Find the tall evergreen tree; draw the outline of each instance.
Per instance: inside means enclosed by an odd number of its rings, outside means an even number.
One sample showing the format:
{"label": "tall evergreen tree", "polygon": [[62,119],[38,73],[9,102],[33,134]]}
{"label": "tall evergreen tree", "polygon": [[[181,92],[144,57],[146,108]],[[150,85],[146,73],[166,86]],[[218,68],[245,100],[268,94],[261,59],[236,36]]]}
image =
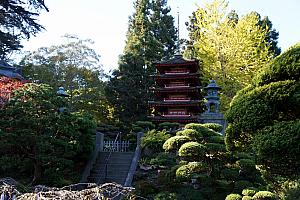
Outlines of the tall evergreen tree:
{"label": "tall evergreen tree", "polygon": [[19,50],[23,46],[20,44],[20,40],[25,38],[28,39],[36,34],[42,30],[44,27],[37,23],[35,17],[39,15],[42,9],[48,10],[44,3],[44,0],[2,0],[0,6],[0,59],[6,59],[8,54],[15,50]]}
{"label": "tall evergreen tree", "polygon": [[112,73],[106,89],[107,98],[111,103],[114,109],[115,118],[122,122],[131,122],[140,119],[145,119],[147,114],[147,102],[149,98],[148,88],[153,82],[149,76],[156,70],[151,63],[162,59],[171,57],[174,53],[176,48],[176,34],[177,32],[174,26],[174,19],[170,14],[170,9],[167,5],[167,0],[137,0],[134,4],[135,11],[129,19],[129,25],[127,35],[127,39],[123,55],[120,56],[119,63],[119,68]]}

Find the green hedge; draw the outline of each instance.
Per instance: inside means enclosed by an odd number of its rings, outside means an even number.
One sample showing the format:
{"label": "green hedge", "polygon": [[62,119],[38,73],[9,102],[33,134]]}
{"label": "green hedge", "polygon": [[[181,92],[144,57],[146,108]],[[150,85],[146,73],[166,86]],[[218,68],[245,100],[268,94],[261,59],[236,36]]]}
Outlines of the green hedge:
{"label": "green hedge", "polygon": [[255,195],[258,190],[255,188],[245,188],[247,189],[243,189],[242,194],[246,196],[251,196],[251,197]]}

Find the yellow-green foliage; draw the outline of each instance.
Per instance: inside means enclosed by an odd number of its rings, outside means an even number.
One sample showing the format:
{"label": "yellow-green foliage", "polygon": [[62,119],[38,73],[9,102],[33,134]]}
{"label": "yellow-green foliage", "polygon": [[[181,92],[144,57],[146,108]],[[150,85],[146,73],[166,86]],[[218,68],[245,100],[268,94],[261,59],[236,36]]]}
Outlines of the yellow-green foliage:
{"label": "yellow-green foliage", "polygon": [[181,131],[178,131],[176,134],[176,135],[181,136],[186,136],[190,138],[191,138],[191,140],[199,141],[200,140],[203,138],[203,135],[199,132],[193,129],[185,129]]}
{"label": "yellow-green foliage", "polygon": [[179,156],[186,160],[190,160],[191,161],[196,160],[200,160],[205,156],[206,152],[206,147],[204,145],[197,142],[187,142],[182,145],[179,150]]}
{"label": "yellow-green foliage", "polygon": [[223,127],[222,125],[215,123],[206,123],[204,124],[203,125],[203,126],[213,130],[219,133],[222,131]]}
{"label": "yellow-green foliage", "polygon": [[239,194],[230,194],[226,196],[225,200],[242,200],[242,196]]}
{"label": "yellow-green foliage", "polygon": [[182,144],[186,143],[187,142],[191,141],[191,139],[187,136],[174,136],[165,141],[165,143],[163,145],[163,149],[168,152],[171,152],[178,151]]}
{"label": "yellow-green foliage", "polygon": [[256,193],[252,198],[254,200],[276,200],[276,197],[274,193],[267,191],[260,191]]}
{"label": "yellow-green foliage", "polygon": [[188,164],[181,166],[176,170],[176,178],[180,180],[181,181],[189,181],[191,178],[193,174],[201,173],[206,172],[208,171],[208,167],[205,163],[201,162],[189,162]]}
{"label": "yellow-green foliage", "polygon": [[242,194],[246,196],[251,196],[251,197],[255,195],[257,191],[257,189],[253,188],[245,188],[247,189],[243,189]]}
{"label": "yellow-green foliage", "polygon": [[186,124],[184,128],[187,129],[192,129],[197,131],[203,135],[203,137],[215,136],[219,136],[220,134],[216,132],[211,129],[204,126],[204,124],[194,123],[188,123],[190,124]]}

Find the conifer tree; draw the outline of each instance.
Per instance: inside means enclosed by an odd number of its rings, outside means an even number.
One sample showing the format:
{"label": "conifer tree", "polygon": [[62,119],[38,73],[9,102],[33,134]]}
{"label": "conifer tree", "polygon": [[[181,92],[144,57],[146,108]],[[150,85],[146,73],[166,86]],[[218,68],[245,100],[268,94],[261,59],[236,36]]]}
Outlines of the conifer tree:
{"label": "conifer tree", "polygon": [[118,69],[113,72],[106,89],[107,98],[113,106],[116,119],[122,122],[132,122],[138,119],[145,119],[147,115],[147,102],[149,98],[148,88],[154,81],[149,77],[155,70],[152,64],[153,62],[161,60],[163,58],[168,58],[173,55],[176,47],[176,30],[174,26],[174,18],[169,14],[170,9],[167,5],[167,0],[136,0],[134,5],[135,11],[129,19],[129,24],[126,43],[123,55],[120,56]]}

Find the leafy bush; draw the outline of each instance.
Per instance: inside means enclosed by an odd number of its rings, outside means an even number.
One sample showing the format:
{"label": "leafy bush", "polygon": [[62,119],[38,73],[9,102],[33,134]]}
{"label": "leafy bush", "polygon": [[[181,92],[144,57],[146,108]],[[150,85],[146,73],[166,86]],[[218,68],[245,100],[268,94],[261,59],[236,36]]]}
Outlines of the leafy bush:
{"label": "leafy bush", "polygon": [[158,193],[156,196],[155,194],[154,200],[176,200],[178,199],[176,193],[165,192],[162,192]]}
{"label": "leafy bush", "polygon": [[193,161],[194,160],[198,160],[204,157],[206,152],[206,147],[204,145],[200,144],[197,142],[187,142],[180,147],[178,156],[185,158],[184,159]]}
{"label": "leafy bush", "polygon": [[192,139],[190,140],[194,140],[198,141],[202,139],[203,137],[203,135],[197,131],[193,129],[185,129],[182,131],[177,132],[177,134],[175,135],[182,136],[186,136],[190,138]]}
{"label": "leafy bush", "polygon": [[219,124],[215,123],[206,123],[204,124],[203,125],[203,126],[213,130],[219,133],[221,133],[222,129],[223,131],[223,126]]}
{"label": "leafy bush", "polygon": [[161,152],[163,151],[162,147],[165,141],[171,137],[171,135],[166,133],[166,131],[158,131],[153,129],[153,130],[146,132],[146,133],[142,139],[141,144],[141,145],[143,149],[147,147],[149,149],[150,149],[155,152]]}
{"label": "leafy bush", "polygon": [[238,194],[230,194],[226,196],[225,200],[242,200],[242,196]]}
{"label": "leafy bush", "polygon": [[183,200],[206,200],[203,197],[202,192],[189,187],[181,187],[177,189],[176,190],[178,198],[178,199]]}
{"label": "leafy bush", "polygon": [[188,137],[186,136],[174,136],[165,141],[165,143],[163,145],[163,149],[168,152],[173,152],[178,150],[181,146],[183,144],[192,140]]}
{"label": "leafy bush", "polygon": [[251,196],[252,197],[258,190],[255,188],[245,188],[247,189],[243,189],[242,194],[246,196]]}
{"label": "leafy bush", "polygon": [[260,191],[256,193],[252,198],[254,200],[276,200],[276,197],[274,193],[267,191]]}
{"label": "leafy bush", "polygon": [[195,174],[205,172],[208,170],[208,166],[204,163],[200,162],[190,162],[186,165],[180,166],[176,171],[176,178],[181,181],[190,181],[194,173]]}
{"label": "leafy bush", "polygon": [[293,121],[279,122],[272,126],[268,126],[261,130],[255,138],[253,144],[254,149],[257,153],[257,159],[259,163],[264,165],[268,170],[274,174],[292,177],[300,175],[300,170],[295,170],[300,168],[300,156],[299,152],[300,146],[300,119]]}

